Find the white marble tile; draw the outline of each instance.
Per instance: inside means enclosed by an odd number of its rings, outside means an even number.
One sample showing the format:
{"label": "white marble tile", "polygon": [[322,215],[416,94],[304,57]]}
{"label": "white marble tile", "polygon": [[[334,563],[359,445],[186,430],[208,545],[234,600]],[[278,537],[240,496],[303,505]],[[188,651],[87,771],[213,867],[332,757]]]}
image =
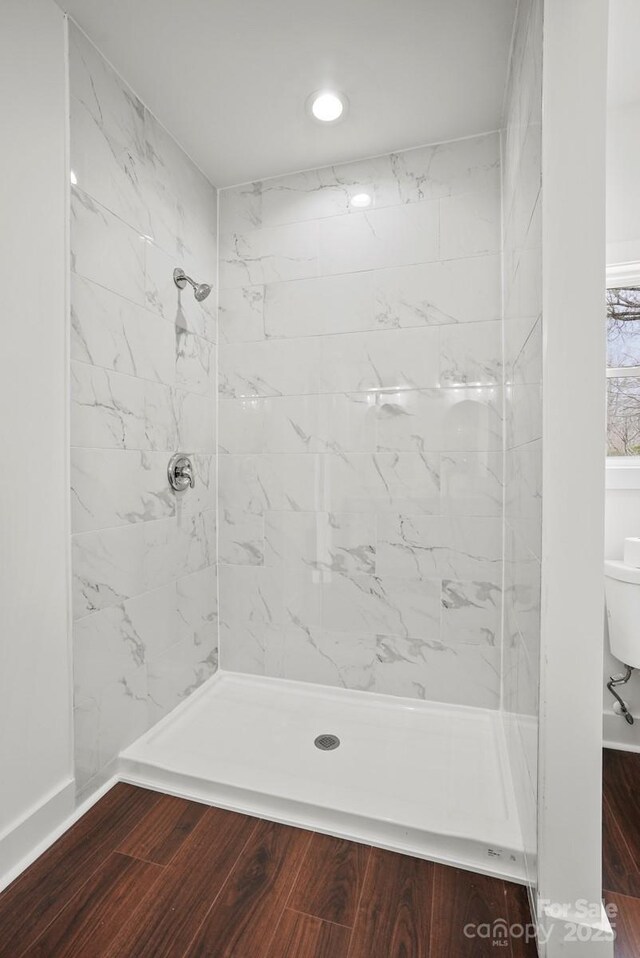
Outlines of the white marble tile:
{"label": "white marble tile", "polygon": [[[259,647],[264,655],[269,635],[284,628],[306,629],[321,626],[323,587],[320,574],[307,571],[299,572],[292,570],[285,576],[275,567],[249,565],[234,565],[221,563],[219,567],[220,634],[224,658],[227,647],[245,642],[251,647]],[[225,668],[233,668],[225,658]]]}
{"label": "white marble tile", "polygon": [[286,512],[268,512],[265,518],[264,529],[264,561],[265,565],[289,569],[326,571],[346,574],[355,573],[373,573],[375,569],[375,550],[376,532],[375,515],[362,513]]}
{"label": "white marble tile", "polygon": [[444,579],[442,586],[442,613],[441,640],[448,645],[467,644],[499,647],[501,636],[500,631],[501,609],[501,589],[499,583],[479,581],[467,582]]}
{"label": "white marble tile", "polygon": [[463,387],[434,390],[398,390],[378,394],[377,443],[379,451],[447,452],[452,451],[489,451],[502,449],[501,389],[497,387]]}
{"label": "white marble tile", "polygon": [[76,621],[73,628],[74,670],[74,683],[83,695],[95,695],[106,686],[124,680],[146,664],[146,651],[143,639],[137,632],[126,611],[125,605],[119,605],[101,610]]}
{"label": "white marble tile", "polygon": [[411,452],[335,455],[327,456],[324,465],[325,477],[322,488],[322,502],[326,508],[336,512],[347,512],[382,513],[407,511],[411,514],[438,514],[440,510],[440,489],[439,458],[437,454],[431,455]]}
{"label": "white marble tile", "polygon": [[86,194],[73,187],[71,193],[71,267],[72,271],[137,303],[144,304],[144,248],[146,242],[140,234],[97,203]]}
{"label": "white marble tile", "polygon": [[542,440],[538,440],[507,450],[505,460],[505,513],[511,525],[518,530],[529,551],[540,558],[541,540],[542,495]]}
{"label": "white marble tile", "polygon": [[227,233],[220,236],[220,249],[219,276],[221,289],[289,280],[318,275],[318,250],[317,227],[313,224],[295,224],[243,233]]}
{"label": "white marble tile", "polygon": [[399,512],[436,514],[440,512],[439,457],[413,453],[380,453],[376,454],[313,455],[299,454],[224,455],[219,458],[221,508],[262,515],[269,511],[320,511],[344,513]]}
{"label": "white marble tile", "polygon": [[176,569],[182,574],[194,573],[214,564],[217,559],[216,526],[216,518],[215,511],[211,509],[195,514],[185,514],[178,504],[175,550]]}
{"label": "white marble tile", "polygon": [[242,508],[225,508],[220,511],[219,545],[219,559],[221,563],[240,565],[263,565],[265,552],[264,529],[264,518],[261,514]]}
{"label": "white marble tile", "polygon": [[181,449],[191,453],[211,453],[215,451],[216,435],[216,404],[214,399],[192,393],[180,388],[176,388],[173,393],[173,404],[175,421],[177,429],[177,446]]}
{"label": "white marble tile", "polygon": [[175,381],[175,331],[170,323],[161,321],[157,316],[124,298],[71,272],[71,358],[144,379],[154,380],[169,385]]}
{"label": "white marble tile", "polygon": [[270,634],[264,662],[270,674],[288,679],[361,690],[373,689],[376,654],[376,638],[373,634],[361,633],[339,633],[316,628],[307,630],[295,629],[286,629]]}
{"label": "white marble tile", "polygon": [[438,330],[426,328],[291,339],[285,339],[227,345],[220,348],[220,394],[228,398],[349,392],[394,388],[421,388],[438,385]]}
{"label": "white marble tile", "polygon": [[490,190],[445,198],[440,201],[440,255],[443,260],[488,253],[498,252],[501,246],[500,203],[500,191]]}
{"label": "white marble tile", "polygon": [[151,660],[148,669],[149,723],[154,724],[184,700],[217,670],[218,652],[212,635],[201,637],[196,641],[187,640],[178,643],[161,655]]}
{"label": "white marble tile", "polygon": [[501,317],[500,258],[497,253],[463,259],[428,263],[376,271],[372,278],[374,298],[374,319],[376,327],[399,328],[416,326],[495,321]]}
{"label": "white marble tile", "polygon": [[144,381],[128,376],[122,375],[83,363],[71,362],[71,428],[72,442],[76,446],[122,449],[141,449],[147,447],[145,436],[145,423]]}
{"label": "white marble tile", "polygon": [[217,326],[216,293],[214,289],[207,299],[201,302],[197,302],[190,287],[180,290],[173,281],[173,269],[180,264],[190,276],[193,271],[197,280],[213,282],[213,271],[205,277],[186,260],[177,263],[176,256],[168,254],[154,243],[145,240],[144,244],[144,301],[147,308],[163,317],[176,327],[195,334],[211,342],[217,342]]}
{"label": "white marble tile", "polygon": [[216,387],[216,347],[209,341],[176,326],[175,333],[176,363],[175,370],[175,380],[177,385],[185,389],[215,399]]}
{"label": "white marble tile", "polygon": [[375,274],[370,271],[351,274],[345,273],[340,275],[316,277],[281,283],[271,283],[264,289],[264,331],[267,338],[280,338],[323,335],[366,330],[376,328],[373,313],[373,293]]}
{"label": "white marble tile", "polygon": [[339,394],[334,395],[280,397],[224,401],[219,402],[220,451],[232,453],[302,453],[375,451],[375,394]]}
{"label": "white marble tile", "polygon": [[166,453],[134,451],[71,448],[71,508],[73,532],[91,531],[146,520],[165,518],[175,514],[175,498],[168,486],[166,473],[167,463]]}
{"label": "white marble tile", "polygon": [[442,326],[440,330],[439,356],[440,360],[440,386],[485,385],[500,384],[502,380],[502,324],[498,321],[492,322]]}
{"label": "white marble tile", "polygon": [[77,534],[72,537],[73,599],[74,617],[78,618],[99,609],[118,604],[131,597],[169,583],[176,575],[174,552],[175,534],[175,518],[147,522],[135,523],[97,531]]}
{"label": "white marble tile", "polygon": [[347,575],[333,573],[325,576],[323,587],[322,612],[322,627],[331,631],[350,632],[372,632],[390,635],[438,639],[440,630],[440,581],[435,579],[364,575],[357,574]]}
{"label": "white marble tile", "polygon": [[175,581],[161,588],[134,596],[120,604],[108,607],[77,620],[74,625],[74,681],[83,694],[94,694],[104,687],[127,678],[151,658],[175,643],[178,637],[178,619]]}
{"label": "white marble tile", "polygon": [[[219,305],[220,343],[239,343],[259,341],[265,339],[265,319],[264,315],[265,305],[265,286],[243,286],[235,288],[221,290],[219,296]],[[274,287],[279,289],[279,283]],[[296,285],[292,283],[285,286]]]}
{"label": "white marble tile", "polygon": [[325,501],[325,482],[326,470],[324,457],[306,454],[265,454],[221,455],[218,460],[219,478],[219,499],[221,511],[242,512],[263,516],[269,510],[311,511],[321,507]]}
{"label": "white marble tile", "polygon": [[378,516],[376,573],[381,576],[412,577],[435,577],[494,582],[501,581],[502,553],[502,530],[500,517],[443,517],[419,515],[415,516],[384,514]]}
{"label": "white marble tile", "polygon": [[374,687],[376,691],[388,694],[487,708],[498,708],[500,703],[500,653],[498,649],[484,646],[462,645],[451,647],[439,642],[417,642],[413,640],[399,640],[394,637],[380,637],[379,642]]}
{"label": "white marble tile", "polygon": [[221,191],[221,219],[226,229],[239,231],[318,219],[346,214],[351,211],[350,200],[357,193],[368,192],[375,208],[400,205],[499,185],[499,138],[496,133],[460,141],[440,144],[274,178]]}
{"label": "white marble tile", "polygon": [[69,27],[69,82],[72,95],[79,101],[101,131],[121,145],[129,145],[142,152],[143,138],[144,111],[140,101],[103,58],[95,47],[71,21]]}
{"label": "white marble tile", "polygon": [[83,363],[71,362],[71,425],[73,445],[92,448],[163,450],[169,451],[175,448],[177,435],[170,387],[120,374]]}
{"label": "white marble tile", "polygon": [[534,322],[528,318],[505,322],[505,377],[507,382],[537,384],[542,382],[542,317],[538,316]]}
{"label": "white marble tile", "polygon": [[77,691],[74,712],[75,751],[85,773],[84,779],[91,769],[94,776],[117,758],[121,751],[148,729],[147,674],[146,667],[142,666],[125,676],[93,693]]}
{"label": "white marble tile", "polygon": [[440,462],[442,512],[449,515],[468,516],[501,516],[503,507],[503,452],[453,452],[441,455]]}
{"label": "white marble tile", "polygon": [[319,269],[321,275],[382,268],[434,261],[438,258],[439,220],[438,203],[426,202],[333,218],[319,221],[318,227]]}
{"label": "white marble tile", "polygon": [[505,439],[507,448],[529,443],[542,438],[542,387],[538,384],[511,384],[505,388]]}
{"label": "white marble tile", "polygon": [[150,230],[149,210],[145,203],[140,181],[144,173],[144,159],[138,148],[129,141],[124,143],[115,138],[91,114],[82,102],[72,95],[70,99],[70,147],[75,185],[126,223],[143,234],[148,234]]}
{"label": "white marble tile", "polygon": [[176,583],[177,595],[178,630],[179,641],[188,642],[195,646],[202,646],[207,641],[217,648],[217,570],[215,566],[210,566],[191,575],[179,578]]}
{"label": "white marble tile", "polygon": [[187,490],[179,496],[179,510],[182,515],[193,515],[210,510],[215,510],[217,501],[216,458],[215,454],[196,454],[190,456],[192,462],[195,481],[195,486]]}

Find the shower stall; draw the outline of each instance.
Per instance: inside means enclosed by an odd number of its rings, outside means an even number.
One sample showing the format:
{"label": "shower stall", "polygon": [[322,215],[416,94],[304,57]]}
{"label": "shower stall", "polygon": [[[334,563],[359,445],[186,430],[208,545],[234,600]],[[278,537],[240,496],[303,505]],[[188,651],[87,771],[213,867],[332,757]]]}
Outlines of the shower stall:
{"label": "shower stall", "polygon": [[516,5],[501,119],[492,128],[437,142],[216,189],[73,20],[69,20],[70,170],[70,441],[73,704],[76,801],[86,808],[116,779],[525,883],[539,892],[538,827],[547,828],[538,787],[553,780],[551,765],[538,769],[541,674],[562,671],[541,623],[541,582],[548,553],[543,540],[543,167],[543,0],[522,0]]}
{"label": "shower stall", "polygon": [[[535,740],[540,534],[540,224],[541,2],[520,4],[503,129],[215,191],[73,24],[71,28],[72,306],[72,468],[76,751],[81,794],[88,795],[118,768],[133,781],[500,875],[525,879],[525,856],[508,753]],[[535,751],[527,750],[527,800],[535,807]],[[182,473],[169,489],[165,462],[175,453]],[[323,735],[336,735],[340,746],[325,752],[314,744]]]}

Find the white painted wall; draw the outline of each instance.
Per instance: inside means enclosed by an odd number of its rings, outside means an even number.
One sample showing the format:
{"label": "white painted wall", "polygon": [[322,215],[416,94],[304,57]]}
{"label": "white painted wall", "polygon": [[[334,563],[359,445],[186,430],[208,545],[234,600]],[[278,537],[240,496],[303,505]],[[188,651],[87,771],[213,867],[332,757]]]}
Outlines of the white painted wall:
{"label": "white painted wall", "polygon": [[[607,120],[607,264],[640,261],[640,89],[637,101],[609,110]],[[612,6],[612,17],[623,15],[625,9]],[[615,59],[611,59],[610,70],[615,71]]]}
{"label": "white painted wall", "polygon": [[[628,86],[627,93],[630,102],[622,104],[610,103],[607,118],[607,265],[640,261],[640,91]],[[622,559],[625,536],[640,536],[640,489],[623,489],[607,488],[605,495],[605,557]],[[640,676],[636,673],[620,692],[638,720],[633,728],[613,712],[613,697],[604,689],[604,737],[606,745],[640,749]],[[610,5],[610,36],[608,78],[609,91],[619,90],[625,50],[620,47],[635,25],[629,18],[630,10],[627,4],[615,0]],[[621,665],[610,653],[607,633],[605,629],[604,658],[604,683],[610,675],[623,671]]]}
{"label": "white painted wall", "polygon": [[[596,930],[601,922],[601,748],[603,587],[602,582],[604,477],[601,459],[605,409],[600,388],[585,391],[584,382],[604,385],[605,341],[602,305],[605,276],[605,137],[606,115],[607,0],[546,0],[544,17],[543,76],[543,512],[538,835],[538,891],[541,919],[554,929],[545,955],[612,956],[612,942],[592,940],[570,945],[564,920],[554,920],[545,902],[562,905],[565,919]],[[595,918],[580,913],[581,899],[594,906]],[[566,54],[568,48],[579,52],[580,68]]]}
{"label": "white painted wall", "polygon": [[[4,458],[0,475],[0,854],[3,869],[49,831],[53,822],[40,816],[40,830],[15,831],[16,824],[69,784],[72,775],[70,690],[71,674],[68,634],[68,550],[66,278],[66,101],[65,26],[62,11],[50,0],[4,0],[0,36],[0,127],[3,131],[3,148],[0,152],[0,287],[2,291],[2,348],[0,352],[0,445]],[[56,815],[68,812],[66,791],[62,807],[56,804]]]}

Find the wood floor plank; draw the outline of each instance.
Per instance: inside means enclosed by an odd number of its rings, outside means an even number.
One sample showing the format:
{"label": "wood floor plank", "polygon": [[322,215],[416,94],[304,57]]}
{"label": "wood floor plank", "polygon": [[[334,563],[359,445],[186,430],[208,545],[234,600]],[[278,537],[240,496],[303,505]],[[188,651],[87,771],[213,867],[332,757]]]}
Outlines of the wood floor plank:
{"label": "wood floor plank", "polygon": [[314,833],[288,904],[291,909],[331,922],[352,926],[355,920],[356,912],[370,850],[367,846],[321,834]]}
{"label": "wood floor plank", "polygon": [[168,864],[207,810],[208,806],[169,795],[161,795],[158,802],[139,825],[134,828],[121,844],[118,850],[130,856],[159,864]]}
{"label": "wood floor plank", "polygon": [[640,897],[640,861],[634,858],[630,850],[625,837],[625,822],[620,826],[606,796],[603,801],[603,889],[633,897]]}
{"label": "wood floor plank", "polygon": [[535,929],[532,919],[526,887],[509,882],[504,882],[509,927],[511,930],[510,939],[512,958],[537,958],[537,950],[535,940]]}
{"label": "wood floor plank", "polygon": [[[491,938],[482,938],[476,930],[479,925],[492,925],[499,920],[506,931],[509,922],[504,885],[502,880],[446,866],[436,865],[434,876],[430,958],[482,958],[498,948],[493,948]],[[501,949],[508,953],[508,948]]]}
{"label": "wood floor plank", "polygon": [[640,862],[640,754],[605,748],[603,759],[603,773],[604,795],[615,818],[623,833],[627,845],[633,859]]}
{"label": "wood floor plank", "polygon": [[617,916],[611,920],[616,935],[614,947],[614,958],[637,958],[640,953],[640,900],[635,898],[623,896],[615,893],[606,892],[605,901],[607,905],[614,904],[617,909]]}
{"label": "wood floor plank", "polygon": [[141,861],[118,853],[112,853],[24,955],[24,958],[69,958],[98,958],[106,953],[122,924],[129,916],[141,899],[152,887],[163,870],[162,866]]}
{"label": "wood floor plank", "polygon": [[430,920],[433,887],[434,865],[429,862],[372,848],[349,951],[349,958],[429,958]]}
{"label": "wood floor plank", "polygon": [[213,807],[207,810],[170,863],[166,865],[151,894],[147,896],[133,912],[107,953],[110,958],[181,958],[210,908],[247,841],[258,824],[257,820]]}
{"label": "wood floor plank", "polygon": [[280,916],[285,906],[310,842],[311,834],[306,831],[261,820],[237,862],[218,898],[206,918],[187,953],[189,958],[266,958]]}
{"label": "wood floor plank", "polygon": [[268,958],[347,958],[351,932],[349,928],[338,924],[333,924],[308,915],[304,915],[285,908],[268,953]]}
{"label": "wood floor plank", "polygon": [[154,806],[160,797],[156,793],[121,783],[113,788],[98,802],[25,872],[0,895],[0,958],[19,958],[63,909],[97,868]]}

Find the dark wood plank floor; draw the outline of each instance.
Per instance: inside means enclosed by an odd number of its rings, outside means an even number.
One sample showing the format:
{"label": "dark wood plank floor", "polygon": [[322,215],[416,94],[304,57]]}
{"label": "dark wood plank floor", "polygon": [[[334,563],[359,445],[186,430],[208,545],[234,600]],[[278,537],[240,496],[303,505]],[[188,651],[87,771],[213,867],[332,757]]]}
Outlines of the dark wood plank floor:
{"label": "dark wood plank floor", "polygon": [[617,907],[617,915],[614,920],[616,931],[615,958],[637,958],[640,954],[640,754],[608,749],[604,750],[603,801],[603,884],[605,901]]}
{"label": "dark wood plank floor", "polygon": [[[0,896],[0,958],[210,958],[482,958],[494,950],[486,939],[465,936],[464,926],[497,921],[527,924],[530,920],[525,891],[520,886],[299,829],[279,825],[119,783]],[[499,951],[508,958],[535,958],[535,947],[515,938]],[[616,873],[629,880],[631,865],[626,858]]]}

